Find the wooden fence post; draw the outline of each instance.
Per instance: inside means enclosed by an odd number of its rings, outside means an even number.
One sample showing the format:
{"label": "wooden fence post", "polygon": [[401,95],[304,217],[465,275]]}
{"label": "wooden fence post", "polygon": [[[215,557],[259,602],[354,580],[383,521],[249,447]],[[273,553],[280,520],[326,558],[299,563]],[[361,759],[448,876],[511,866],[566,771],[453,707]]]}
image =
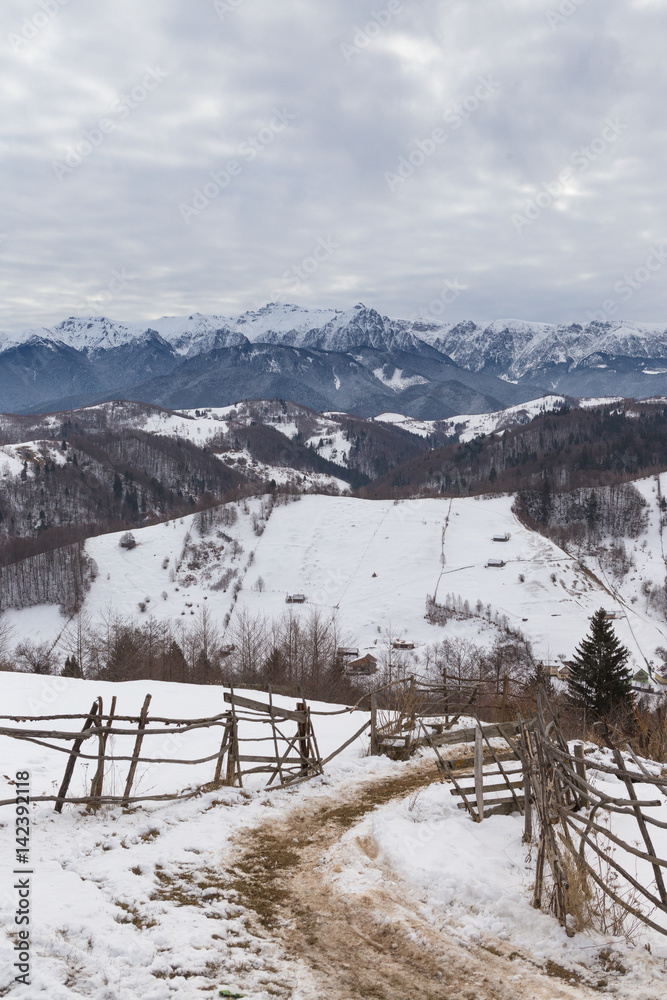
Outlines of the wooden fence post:
{"label": "wooden fence post", "polygon": [[[308,763],[309,749],[307,715],[303,722],[297,722],[298,734],[298,748],[300,759],[300,772],[303,776],[308,773]],[[306,715],[306,704],[301,701],[296,703],[296,710],[302,712]],[[276,754],[278,758],[277,743],[276,745]],[[282,782],[282,774],[281,776],[281,784]]]}
{"label": "wooden fence post", "polygon": [[[98,736],[99,741],[98,764],[96,772],[91,783],[91,797],[97,798],[102,797],[106,748],[109,733],[104,731],[102,721],[102,697],[99,702],[98,724],[100,730]],[[116,706],[117,698],[113,696],[109,715],[105,729],[107,730],[111,727]]]}
{"label": "wooden fence post", "polygon": [[[75,741],[72,748],[58,794],[58,800],[55,806],[55,811],[61,813],[64,802],[64,798],[67,792],[71,779],[78,754],[86,736],[84,736]],[[98,706],[100,699],[96,699],[92,706],[89,714],[82,728],[82,733],[84,733],[93,726],[97,716]]]}
{"label": "wooden fence post", "polygon": [[375,755],[378,753],[377,736],[377,695],[374,693],[371,694],[371,730],[370,749],[371,755]]}
{"label": "wooden fence post", "polygon": [[234,689],[230,686],[230,696],[231,712],[229,744],[225,785],[233,786],[237,777],[239,781],[239,787],[242,787],[241,763],[239,759],[238,724],[236,713],[234,698]]}
{"label": "wooden fence post", "polygon": [[229,742],[231,726],[229,712],[227,714],[221,742],[220,752],[217,759],[214,777],[214,784],[218,784],[220,781],[223,761],[225,753],[229,751]]}
{"label": "wooden fence post", "polygon": [[477,812],[480,823],[484,817],[483,792],[483,738],[481,728],[478,723],[476,730],[475,737],[474,762],[474,769],[475,789]]}
{"label": "wooden fence post", "polygon": [[314,727],[312,723],[311,712],[310,708],[307,706],[307,724],[311,749],[311,753],[312,759],[316,765],[316,769],[322,774],[322,768],[320,752]]}
{"label": "wooden fence post", "polygon": [[590,800],[586,790],[586,767],[583,744],[576,744],[574,747],[576,773],[580,783],[580,791],[578,797],[579,805],[585,808],[589,808]]}
{"label": "wooden fence post", "polygon": [[523,843],[528,844],[532,842],[532,815],[531,792],[531,784],[528,769],[524,763],[524,831],[522,839]]}
{"label": "wooden fence post", "polygon": [[152,696],[148,693],[145,698],[139,718],[138,729],[134,749],[126,783],[123,799],[121,803],[122,807],[127,807],[132,785],[133,783],[141,749],[149,706]]}

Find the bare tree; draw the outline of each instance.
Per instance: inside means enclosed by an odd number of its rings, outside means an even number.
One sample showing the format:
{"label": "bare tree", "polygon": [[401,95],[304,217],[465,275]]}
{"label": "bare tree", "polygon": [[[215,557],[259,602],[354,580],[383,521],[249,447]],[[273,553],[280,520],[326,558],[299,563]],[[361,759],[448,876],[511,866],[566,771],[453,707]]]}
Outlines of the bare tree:
{"label": "bare tree", "polygon": [[245,606],[234,617],[228,632],[228,637],[234,646],[232,666],[236,675],[243,681],[251,681],[255,679],[266,657],[269,635],[268,625],[265,616],[261,614],[252,615]]}
{"label": "bare tree", "polygon": [[52,645],[47,642],[38,643],[31,640],[27,640],[17,645],[15,651],[16,659],[20,669],[36,674],[43,675],[54,673],[56,663]]}
{"label": "bare tree", "polygon": [[95,637],[90,614],[80,611],[69,622],[62,636],[60,644],[64,652],[75,658],[84,678],[89,676],[89,671],[95,663]]}

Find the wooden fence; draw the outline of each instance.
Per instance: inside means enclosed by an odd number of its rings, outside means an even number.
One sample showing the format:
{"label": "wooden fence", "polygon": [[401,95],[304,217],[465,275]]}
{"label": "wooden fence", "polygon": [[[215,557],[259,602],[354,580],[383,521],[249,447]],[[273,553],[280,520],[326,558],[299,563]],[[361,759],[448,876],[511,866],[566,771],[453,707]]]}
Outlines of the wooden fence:
{"label": "wooden fence", "polygon": [[[511,700],[525,693],[526,685],[506,677],[497,680],[486,678],[468,679],[444,678],[442,684],[426,684],[410,676],[395,681],[371,693],[371,752],[401,759],[407,758],[418,748],[435,744],[439,746],[474,741],[476,728],[453,731],[453,727],[466,715],[477,717],[479,700],[493,692],[497,695],[496,709],[501,719],[508,713]],[[507,731],[514,736],[518,731],[509,720],[497,725],[493,731],[489,730],[489,737],[504,737]],[[432,739],[427,733],[431,729]]]}
{"label": "wooden fence", "polygon": [[[530,784],[530,801],[537,818],[538,849],[533,903],[537,909],[543,906],[545,894],[545,868],[551,872],[551,882],[548,905],[568,933],[573,933],[568,915],[573,913],[574,880],[591,880],[605,896],[624,911],[653,929],[667,936],[667,920],[663,926],[650,917],[655,911],[667,915],[667,896],[664,872],[667,862],[655,851],[650,829],[667,829],[667,823],[646,811],[664,804],[667,793],[667,781],[648,772],[628,747],[627,751],[633,763],[632,769],[627,766],[619,745],[608,735],[614,764],[586,761],[583,744],[576,745],[572,754],[561,732],[557,717],[551,709],[545,687],[538,691],[538,714],[533,724],[521,724],[519,738],[513,742]],[[626,790],[626,796],[612,796],[587,780],[587,770],[618,778]],[[649,865],[654,878],[642,881],[624,868],[615,855],[616,848]],[[637,837],[631,845],[611,830],[609,820],[614,815],[630,816],[636,821]],[[635,782],[651,786],[661,795],[652,799],[639,799],[634,786]],[[619,893],[613,873],[631,887],[632,899]],[[530,839],[530,815],[528,811],[525,839]]]}
{"label": "wooden fence", "polygon": [[[230,710],[210,717],[191,719],[149,716],[151,695],[147,693],[138,717],[116,714],[116,696],[112,700],[109,711],[105,713],[101,696],[95,699],[89,712],[44,716],[0,716],[0,723],[14,722],[14,726],[0,725],[0,736],[32,743],[68,757],[57,794],[31,796],[31,802],[55,802],[55,811],[60,813],[65,804],[83,804],[93,809],[103,804],[113,804],[125,807],[141,802],[185,799],[222,785],[243,785],[244,777],[253,774],[268,774],[267,787],[284,787],[322,773],[323,767],[369,728],[372,720],[367,719],[362,727],[323,761],[320,754],[311,715],[344,715],[355,709],[346,709],[329,712],[312,712],[305,701],[298,702],[294,710],[275,705],[270,691],[268,703],[240,696],[232,690],[223,696]],[[202,765],[208,763],[214,766],[211,781],[178,791],[162,794],[132,794],[139,765]],[[154,744],[155,737],[180,739],[183,734],[206,730],[218,734],[213,752],[199,757],[149,755],[143,753],[145,741]],[[95,766],[87,795],[71,796],[69,790],[77,761],[93,762]],[[128,765],[122,794],[104,793],[105,779],[116,764]],[[132,752],[128,754],[113,753],[108,746],[111,737],[134,737]],[[244,751],[247,744],[268,744],[266,753]],[[83,721],[78,731],[58,727]],[[15,799],[0,800],[0,806],[15,804]],[[28,727],[26,723],[38,724],[38,728]]]}

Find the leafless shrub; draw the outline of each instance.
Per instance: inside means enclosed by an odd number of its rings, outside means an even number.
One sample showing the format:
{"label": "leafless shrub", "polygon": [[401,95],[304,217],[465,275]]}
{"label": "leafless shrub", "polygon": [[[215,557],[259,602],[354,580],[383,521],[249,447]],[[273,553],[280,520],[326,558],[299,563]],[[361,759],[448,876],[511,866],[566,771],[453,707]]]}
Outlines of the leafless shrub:
{"label": "leafless shrub", "polygon": [[54,673],[56,662],[52,647],[48,642],[37,643],[31,640],[26,640],[17,645],[15,651],[15,658],[20,669],[33,673],[42,675]]}

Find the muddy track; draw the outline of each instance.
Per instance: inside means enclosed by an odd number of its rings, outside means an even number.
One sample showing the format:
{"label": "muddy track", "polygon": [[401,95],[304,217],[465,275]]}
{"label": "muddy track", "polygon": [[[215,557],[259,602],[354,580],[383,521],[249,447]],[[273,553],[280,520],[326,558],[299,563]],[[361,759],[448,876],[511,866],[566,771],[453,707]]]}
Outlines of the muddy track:
{"label": "muddy track", "polygon": [[[336,847],[344,833],[376,807],[404,797],[440,779],[432,761],[421,761],[407,766],[400,774],[360,783],[346,793],[332,792],[331,798],[300,803],[284,818],[268,821],[239,842],[230,875],[240,903],[255,913],[258,933],[279,942],[287,955],[295,959],[295,969],[306,967],[313,985],[308,987],[302,978],[294,995],[309,1000],[356,1000],[362,998],[425,1000],[550,1000],[594,997],[601,1000],[602,982],[596,990],[557,965],[544,970],[500,940],[485,948],[462,945],[434,927],[419,912],[420,900],[393,872],[368,896],[346,896],[335,888],[330,875],[336,868]],[[373,860],[375,846],[359,839],[358,845]],[[329,854],[327,865],[322,864],[324,854]]]}

